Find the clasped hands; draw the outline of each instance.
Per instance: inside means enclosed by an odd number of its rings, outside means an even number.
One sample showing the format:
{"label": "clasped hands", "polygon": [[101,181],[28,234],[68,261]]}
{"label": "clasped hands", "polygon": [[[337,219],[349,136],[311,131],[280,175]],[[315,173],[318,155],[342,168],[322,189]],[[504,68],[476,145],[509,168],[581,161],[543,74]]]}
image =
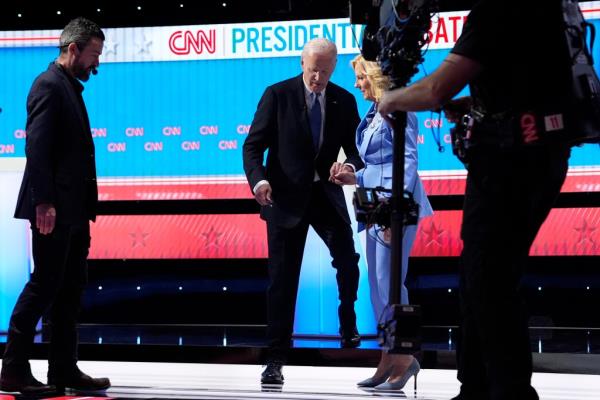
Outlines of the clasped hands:
{"label": "clasped hands", "polygon": [[356,184],[356,176],[351,166],[338,162],[334,162],[330,170],[330,174],[329,181],[339,185],[343,185]]}
{"label": "clasped hands", "polygon": [[[330,174],[329,181],[339,185],[356,184],[356,177],[354,171],[351,166],[338,162],[334,162],[330,169]],[[256,201],[262,206],[270,206],[273,204],[272,195],[272,188],[269,183],[265,182],[256,189],[255,196]]]}

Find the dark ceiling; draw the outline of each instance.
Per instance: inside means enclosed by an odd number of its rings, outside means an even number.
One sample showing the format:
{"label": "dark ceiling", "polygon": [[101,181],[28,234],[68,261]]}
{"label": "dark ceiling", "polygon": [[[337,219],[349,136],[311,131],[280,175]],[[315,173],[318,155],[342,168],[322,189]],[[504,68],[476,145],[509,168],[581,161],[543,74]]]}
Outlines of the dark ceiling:
{"label": "dark ceiling", "polygon": [[[71,19],[77,16],[84,16],[97,22],[103,27],[134,26],[176,25],[240,22],[272,21],[302,19],[335,18],[347,17],[349,13],[348,0],[176,0],[165,1],[155,0],[88,0],[77,3],[72,1],[14,0],[5,0],[0,8],[0,30],[41,29],[60,29]],[[473,0],[439,0],[441,10],[464,10],[469,8]]]}

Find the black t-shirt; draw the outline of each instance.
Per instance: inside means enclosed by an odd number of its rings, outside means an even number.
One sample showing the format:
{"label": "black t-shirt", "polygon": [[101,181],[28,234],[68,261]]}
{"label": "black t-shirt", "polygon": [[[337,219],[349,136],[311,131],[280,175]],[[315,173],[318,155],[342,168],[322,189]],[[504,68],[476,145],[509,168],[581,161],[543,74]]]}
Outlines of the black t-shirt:
{"label": "black t-shirt", "polygon": [[479,62],[483,67],[482,73],[470,83],[471,93],[477,106],[491,114],[509,111],[550,110],[558,110],[562,109],[569,87],[570,71],[561,11],[561,0],[480,0],[473,6],[461,35],[451,52]]}

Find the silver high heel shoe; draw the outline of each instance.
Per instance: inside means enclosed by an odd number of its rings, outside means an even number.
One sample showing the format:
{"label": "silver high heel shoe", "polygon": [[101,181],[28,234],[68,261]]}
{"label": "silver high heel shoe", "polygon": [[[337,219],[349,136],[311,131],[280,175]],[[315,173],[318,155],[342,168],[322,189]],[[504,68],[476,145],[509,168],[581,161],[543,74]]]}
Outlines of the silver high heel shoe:
{"label": "silver high heel shoe", "polygon": [[385,382],[389,377],[390,376],[393,369],[391,366],[380,378],[371,377],[357,383],[357,386],[362,387],[374,387],[379,385]]}
{"label": "silver high heel shoe", "polygon": [[420,371],[420,364],[415,357],[405,372],[401,379],[395,382],[385,382],[378,385],[374,387],[375,390],[390,391],[395,391],[403,389],[409,379],[414,376],[414,391],[417,392],[417,376]]}

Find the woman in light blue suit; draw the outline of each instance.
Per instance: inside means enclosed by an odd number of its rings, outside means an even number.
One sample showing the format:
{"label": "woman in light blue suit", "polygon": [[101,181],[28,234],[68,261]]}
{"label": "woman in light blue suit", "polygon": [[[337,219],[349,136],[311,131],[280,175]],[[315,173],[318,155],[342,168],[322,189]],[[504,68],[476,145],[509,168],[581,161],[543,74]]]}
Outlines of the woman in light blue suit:
{"label": "woman in light blue suit", "polygon": [[[358,186],[372,188],[379,186],[392,189],[393,129],[377,111],[377,101],[389,86],[389,78],[383,75],[377,63],[367,61],[360,55],[351,61],[356,77],[355,87],[361,90],[365,99],[374,103],[357,128],[356,144],[365,167],[355,172],[341,172],[331,177],[332,181],[339,184],[357,184]],[[371,299],[376,320],[382,319],[389,301],[391,250],[389,229],[384,230],[378,225],[361,226],[359,230],[367,229],[366,242],[366,252]],[[376,371],[372,377],[358,383],[361,387],[373,387],[377,390],[401,390],[411,376],[415,376],[415,381],[420,368],[418,361],[412,355],[392,355],[382,351],[382,356]],[[409,113],[407,117],[405,160],[404,189],[412,193],[416,202],[419,206],[419,219],[431,215],[433,212],[417,172],[417,147],[418,123],[415,114]],[[404,226],[402,244],[401,298],[402,304],[408,304],[408,292],[404,283],[407,271],[409,255],[417,232],[417,225]]]}

